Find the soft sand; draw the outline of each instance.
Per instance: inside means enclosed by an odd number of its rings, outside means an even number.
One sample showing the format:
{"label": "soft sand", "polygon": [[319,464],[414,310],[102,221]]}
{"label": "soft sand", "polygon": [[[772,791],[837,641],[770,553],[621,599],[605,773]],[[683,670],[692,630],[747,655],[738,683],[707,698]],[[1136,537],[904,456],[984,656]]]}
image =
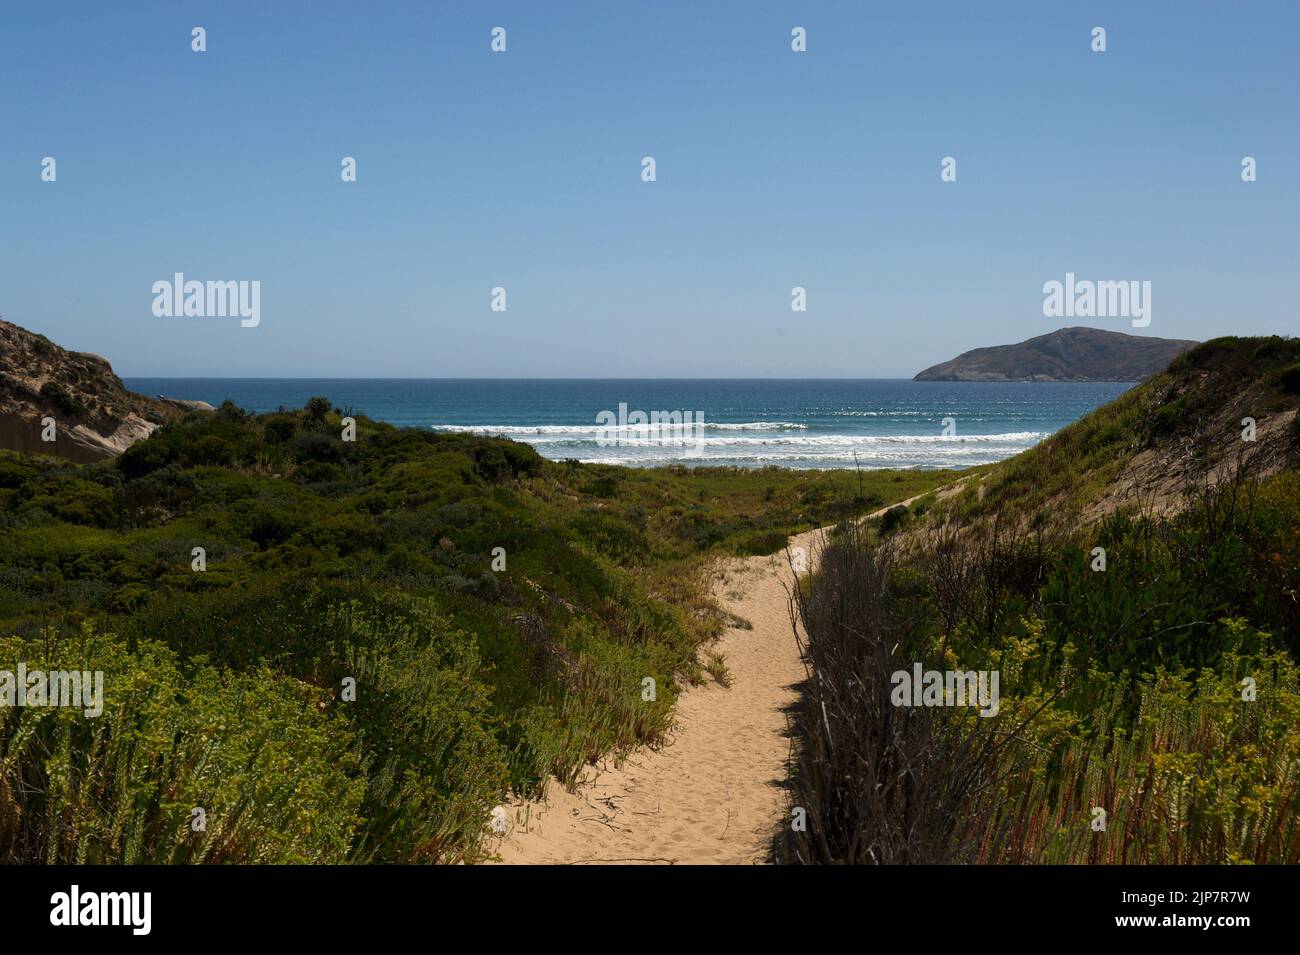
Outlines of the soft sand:
{"label": "soft sand", "polygon": [[[724,561],[715,573],[713,594],[727,611],[752,624],[753,630],[730,628],[704,652],[722,652],[733,679],[729,689],[708,680],[703,686],[687,688],[677,699],[674,729],[661,749],[639,748],[618,766],[608,759],[590,769],[574,793],[552,779],[544,800],[510,803],[507,834],[497,838],[500,861],[508,864],[691,863],[745,864],[766,862],[772,837],[786,812],[785,784],[792,743],[788,714],[806,673],[791,625],[789,594],[794,578],[790,559],[802,547],[808,570],[814,569],[829,527],[791,537],[787,550],[768,556]],[[939,490],[942,498],[957,492],[965,478]],[[925,495],[919,494],[897,503],[908,506]],[[864,520],[884,514],[893,504],[867,515]]]}
{"label": "soft sand", "polygon": [[[674,729],[659,750],[638,749],[618,767],[607,761],[588,770],[586,781],[573,793],[552,780],[545,801],[516,802],[509,806],[509,832],[498,841],[502,863],[759,863],[765,860],[775,828],[784,814],[786,767],[791,745],[787,709],[793,705],[805,671],[791,627],[787,590],[794,577],[785,551],[773,556],[725,561],[715,575],[714,594],[727,610],[752,624],[753,630],[732,628],[705,650],[722,652],[734,682],[726,689],[706,677],[705,685],[688,688],[677,700]],[[813,531],[791,538],[790,548],[802,547],[811,566],[824,532]]]}

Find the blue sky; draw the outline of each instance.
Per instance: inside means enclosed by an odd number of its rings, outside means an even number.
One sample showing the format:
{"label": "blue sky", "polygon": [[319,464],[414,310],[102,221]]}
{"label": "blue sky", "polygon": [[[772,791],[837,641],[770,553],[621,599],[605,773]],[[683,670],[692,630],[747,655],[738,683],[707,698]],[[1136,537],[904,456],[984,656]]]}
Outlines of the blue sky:
{"label": "blue sky", "polygon": [[[1083,278],[1152,281],[1152,324],[1138,331],[1116,317],[1075,323],[1174,338],[1296,332],[1300,203],[1293,163],[1300,150],[1300,71],[1294,55],[1300,5],[1287,3],[596,3],[166,3],[6,4],[0,19],[0,315],[69,347],[104,354],[124,376],[902,377],[971,347],[1017,341],[1068,323],[1043,317],[1042,284],[1072,271]],[[151,285],[180,271],[188,278],[261,281],[261,325],[246,329],[230,318],[155,318]],[[508,52],[489,51],[491,27],[507,28]],[[808,52],[790,51],[791,27],[807,28]],[[357,158],[358,182],[340,181],[341,157]],[[941,157],[957,158],[958,181],[940,182]],[[1239,163],[1256,156],[1259,181],[1242,183]],[[791,312],[791,287],[807,288],[808,311]],[[507,288],[507,312],[488,309],[493,286]],[[640,181],[644,155],[656,157],[658,182]],[[193,26],[207,29],[207,53],[190,51]],[[1107,52],[1091,52],[1092,27],[1107,28]],[[40,181],[43,156],[56,157],[57,182]]]}

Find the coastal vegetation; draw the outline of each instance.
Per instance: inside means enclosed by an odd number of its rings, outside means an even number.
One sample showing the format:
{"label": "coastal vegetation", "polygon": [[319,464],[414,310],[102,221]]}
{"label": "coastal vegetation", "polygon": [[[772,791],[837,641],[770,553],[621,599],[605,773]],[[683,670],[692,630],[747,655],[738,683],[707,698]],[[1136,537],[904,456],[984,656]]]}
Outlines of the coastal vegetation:
{"label": "coastal vegetation", "polygon": [[[709,595],[708,570],[719,556],[773,553],[791,534],[908,498],[953,478],[946,472],[806,472],[705,468],[630,469],[545,460],[528,446],[500,439],[396,429],[338,409],[322,397],[299,409],[252,416],[231,404],[165,424],[114,460],[80,465],[52,457],[0,451],[0,670],[104,672],[104,715],[86,719],[78,709],[0,707],[0,859],[9,862],[457,862],[482,858],[491,810],[508,792],[533,793],[551,776],[569,784],[595,758],[663,738],[680,686],[704,679],[728,683],[726,662],[706,647],[728,622]],[[355,417],[355,441],[344,441],[344,417]]]}
{"label": "coastal vegetation", "polygon": [[[795,595],[811,672],[798,717],[800,749],[792,774],[792,804],[806,812],[806,828],[786,827],[776,841],[776,856],[787,862],[1300,863],[1300,431],[1297,427],[1299,341],[1276,339],[1218,339],[1182,355],[1164,372],[1025,453],[965,482],[954,495],[931,495],[904,512],[868,524],[844,521],[813,577]],[[994,719],[963,705],[899,706],[891,696],[893,673],[925,671],[999,673],[1001,699]]]}
{"label": "coastal vegetation", "polygon": [[[510,794],[535,795],[552,779],[571,786],[593,760],[664,741],[681,688],[705,682],[726,694],[735,674],[714,641],[727,627],[749,627],[714,602],[711,584],[719,558],[777,553],[793,533],[835,524],[827,549],[792,594],[809,673],[794,719],[798,742],[790,770],[791,806],[804,822],[782,827],[773,855],[783,862],[1143,863],[1300,863],[1300,342],[1230,337],[1194,348],[1139,386],[1028,451],[998,465],[955,472],[616,467],[544,460],[529,446],[497,438],[391,428],[314,397],[304,408],[252,415],[228,402],[211,413],[171,408],[118,457],[89,463],[0,450],[0,702],[0,860],[9,862],[144,863],[464,862],[486,858],[492,809]],[[999,698],[989,706],[898,706],[894,677],[913,673],[997,674]],[[19,702],[15,673],[103,673],[102,713]],[[91,408],[89,392],[48,388],[40,401]]]}

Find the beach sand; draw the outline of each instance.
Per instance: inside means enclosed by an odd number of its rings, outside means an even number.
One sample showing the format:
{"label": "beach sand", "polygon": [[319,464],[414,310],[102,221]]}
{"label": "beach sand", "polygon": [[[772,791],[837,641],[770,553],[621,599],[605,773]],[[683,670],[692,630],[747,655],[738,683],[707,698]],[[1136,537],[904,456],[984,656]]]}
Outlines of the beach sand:
{"label": "beach sand", "polygon": [[[790,561],[802,548],[807,570],[814,570],[830,528],[822,528],[791,537],[787,549],[769,556],[723,560],[714,572],[713,594],[726,611],[751,624],[753,629],[731,627],[703,652],[722,652],[733,681],[728,689],[711,681],[684,690],[677,701],[674,727],[660,749],[639,748],[619,764],[609,758],[590,768],[574,792],[551,779],[544,800],[514,801],[507,806],[507,833],[495,838],[499,862],[511,864],[765,864],[774,834],[785,821],[787,767],[792,754],[790,714],[806,672],[791,622],[790,593],[795,577]],[[918,495],[866,515],[869,520],[900,504],[907,506],[925,495]],[[965,478],[941,489],[941,498],[958,492]]]}
{"label": "beach sand", "polygon": [[[792,748],[787,710],[795,703],[798,685],[806,676],[791,624],[788,589],[794,581],[789,559],[784,551],[776,555],[723,561],[714,573],[714,594],[725,609],[752,624],[752,630],[731,627],[705,651],[723,653],[733,684],[727,689],[708,678],[706,684],[686,689],[677,701],[674,726],[662,748],[637,750],[617,766],[610,759],[588,769],[585,781],[573,793],[551,780],[545,799],[509,804],[509,831],[497,840],[500,862],[586,864],[598,863],[760,863],[766,861],[771,838],[785,811],[787,763]],[[812,565],[825,532],[811,531],[791,538],[790,549],[802,547]]]}

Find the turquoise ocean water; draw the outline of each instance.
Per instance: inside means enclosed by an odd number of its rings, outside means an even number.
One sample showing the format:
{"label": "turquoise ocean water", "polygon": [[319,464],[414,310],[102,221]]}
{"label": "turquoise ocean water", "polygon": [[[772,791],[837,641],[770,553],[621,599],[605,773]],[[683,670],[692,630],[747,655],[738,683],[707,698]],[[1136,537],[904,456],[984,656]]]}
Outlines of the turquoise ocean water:
{"label": "turquoise ocean water", "polygon": [[[146,394],[207,401],[215,405],[227,399],[253,412],[301,406],[312,396],[325,395],[337,406],[403,427],[502,435],[532,444],[546,457],[631,465],[686,464],[776,465],[795,468],[965,467],[1000,460],[1025,449],[1130,387],[1122,383],[954,383],[901,380],[738,380],[236,379],[178,379],[130,378],[127,386]],[[636,421],[633,412],[676,412],[692,423],[690,428],[606,427],[622,406],[625,420]]]}

